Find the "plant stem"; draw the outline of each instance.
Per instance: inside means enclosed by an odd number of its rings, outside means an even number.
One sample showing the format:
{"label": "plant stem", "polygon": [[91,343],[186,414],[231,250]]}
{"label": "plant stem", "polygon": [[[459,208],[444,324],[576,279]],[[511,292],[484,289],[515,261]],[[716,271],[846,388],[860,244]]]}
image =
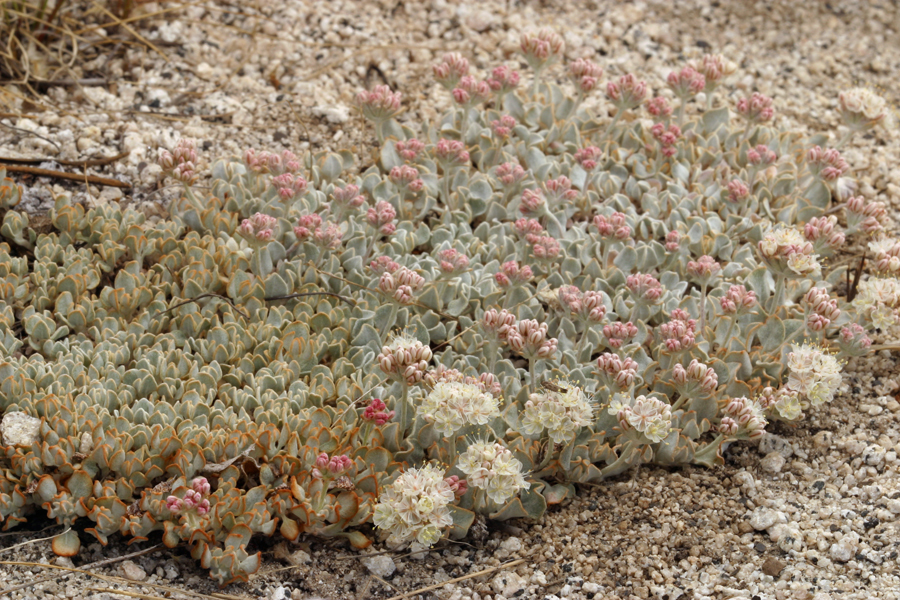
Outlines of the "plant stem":
{"label": "plant stem", "polygon": [[536,385],[536,374],[534,368],[535,362],[533,358],[529,357],[528,359],[529,371],[530,375],[529,384],[529,393],[531,394],[535,393]]}
{"label": "plant stem", "polygon": [[704,339],[708,339],[706,332],[706,300],[708,283],[704,281],[701,286],[701,294],[699,311],[700,313],[700,333]]}
{"label": "plant stem", "polygon": [[401,437],[405,437],[407,426],[407,422],[409,418],[409,408],[408,395],[409,385],[405,377],[401,377],[401,396],[399,400],[399,404],[398,411]]}

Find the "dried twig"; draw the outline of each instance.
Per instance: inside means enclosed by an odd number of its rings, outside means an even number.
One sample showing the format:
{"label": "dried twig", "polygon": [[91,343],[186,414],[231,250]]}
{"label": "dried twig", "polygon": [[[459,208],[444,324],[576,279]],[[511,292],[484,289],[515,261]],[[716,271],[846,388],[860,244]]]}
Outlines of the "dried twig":
{"label": "dried twig", "polygon": [[103,6],[92,0],[92,4],[101,11],[115,21],[117,25],[122,27],[137,39],[160,55],[167,64],[169,62],[169,58],[159,48],[139,34],[138,32]]}
{"label": "dried twig", "polygon": [[5,168],[7,172],[15,172],[34,175],[40,177],[48,177],[75,181],[120,188],[128,189],[132,188],[131,184],[114,179],[91,175],[70,173],[22,165],[6,165]]}
{"label": "dried twig", "polygon": [[402,600],[418,594],[441,588],[446,585],[455,583],[488,574],[495,571],[516,566],[525,562],[528,559],[519,559],[486,569],[467,575],[448,580],[435,584],[427,586],[399,595],[391,597],[389,600]]}
{"label": "dried twig", "polygon": [[64,531],[59,534],[55,534],[51,536],[40,538],[19,543],[6,548],[0,549],[0,554],[24,546],[44,541],[50,540],[69,531],[72,528],[70,527]]}
{"label": "dried twig", "polygon": [[294,299],[296,298],[312,296],[329,296],[337,298],[349,304],[357,305],[356,301],[352,299],[335,293],[325,292],[308,292],[304,293],[297,293],[284,296],[267,297],[263,299],[266,301],[273,301]]}
{"label": "dried twig", "polygon": [[0,122],[2,126],[15,131],[41,139],[51,144],[57,148],[57,151],[61,151],[61,147],[57,143],[50,139],[34,132],[29,130],[24,129],[9,125]]}
{"label": "dried twig", "polygon": [[240,310],[230,298],[216,293],[205,293],[177,304],[167,309],[162,311],[155,316],[163,315],[176,309],[204,298],[215,297],[225,301],[239,314],[247,320],[250,319],[249,315]]}
{"label": "dried twig", "polygon": [[91,159],[78,161],[57,159],[53,158],[28,158],[0,157],[0,162],[19,164],[39,164],[45,162],[55,162],[61,165],[79,167],[78,168],[103,166],[110,164],[128,155],[128,152],[123,152],[114,156],[95,159]]}

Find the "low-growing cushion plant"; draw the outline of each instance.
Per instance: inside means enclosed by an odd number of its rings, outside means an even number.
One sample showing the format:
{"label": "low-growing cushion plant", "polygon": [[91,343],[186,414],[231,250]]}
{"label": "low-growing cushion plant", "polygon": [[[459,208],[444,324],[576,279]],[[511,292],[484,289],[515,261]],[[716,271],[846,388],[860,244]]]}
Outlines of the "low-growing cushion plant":
{"label": "low-growing cushion plant", "polygon": [[[294,154],[247,150],[243,156],[212,161],[210,187],[195,186],[201,160],[191,139],[159,154],[163,170],[184,188],[164,221],[150,223],[139,210],[111,205],[86,208],[61,195],[51,213],[53,231],[37,234],[16,206],[21,191],[3,175],[0,259],[0,396],[4,455],[0,460],[0,518],[7,530],[41,510],[64,526],[81,526],[104,545],[117,532],[138,541],[159,535],[168,547],[184,544],[220,584],[247,579],[261,558],[248,547],[254,535],[343,537],[359,549],[379,537],[391,545],[431,546],[444,537],[463,538],[476,518],[534,518],[576,493],[575,483],[601,481],[642,463],[716,465],[728,443],[764,436],[768,421],[796,421],[840,391],[843,359],[869,352],[869,332],[894,327],[900,302],[900,243],[880,237],[885,206],[856,196],[847,165],[825,135],[809,137],[776,128],[773,101],[757,92],[734,100],[725,84],[735,65],[713,54],[673,72],[656,97],[634,73],[604,81],[602,68],[582,58],[564,65],[569,81],[553,81],[553,63],[565,55],[562,39],[546,30],[522,38],[521,52],[535,75],[528,86],[508,64],[478,80],[463,56],[448,53],[433,71],[453,99],[453,108],[418,134],[396,121],[402,96],[384,87],[360,93],[356,101],[382,143],[377,163],[359,173],[349,153]],[[849,134],[879,127],[888,118],[882,99],[857,88],[839,96]],[[838,295],[847,270],[841,252],[850,243],[869,244],[871,272]],[[69,528],[52,543],[58,555],[79,552],[79,533]],[[583,108],[585,97],[604,94],[610,117]]]}

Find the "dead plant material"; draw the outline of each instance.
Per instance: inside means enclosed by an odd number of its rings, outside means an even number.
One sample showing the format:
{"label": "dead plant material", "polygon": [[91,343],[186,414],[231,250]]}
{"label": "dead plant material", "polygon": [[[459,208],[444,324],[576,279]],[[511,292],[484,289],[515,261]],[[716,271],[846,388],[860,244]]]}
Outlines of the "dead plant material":
{"label": "dead plant material", "polygon": [[5,170],[10,173],[19,173],[28,174],[39,177],[46,177],[69,180],[99,185],[128,189],[132,188],[131,184],[114,179],[92,175],[71,173],[22,165],[5,165]]}

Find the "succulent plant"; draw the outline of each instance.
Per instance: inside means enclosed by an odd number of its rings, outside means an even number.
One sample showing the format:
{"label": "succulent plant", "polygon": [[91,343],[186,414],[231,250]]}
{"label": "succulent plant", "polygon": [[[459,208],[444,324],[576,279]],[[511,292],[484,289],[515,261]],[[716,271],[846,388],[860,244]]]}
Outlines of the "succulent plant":
{"label": "succulent plant", "polygon": [[[261,560],[247,549],[253,535],[344,537],[357,549],[370,545],[374,533],[394,544],[432,545],[445,535],[463,538],[478,514],[497,519],[533,517],[574,495],[576,482],[599,482],[642,463],[715,465],[726,444],[761,437],[770,420],[794,421],[833,397],[841,385],[841,360],[868,352],[871,331],[897,326],[900,307],[900,242],[881,236],[884,205],[849,195],[848,165],[823,134],[807,138],[777,128],[773,101],[755,92],[732,107],[716,104],[716,94],[736,67],[715,54],[674,72],[666,81],[677,99],[675,108],[632,73],[600,85],[602,67],[576,59],[555,84],[552,65],[565,57],[563,38],[545,29],[522,40],[523,57],[536,72],[529,90],[521,89],[519,72],[503,64],[480,80],[461,55],[446,54],[433,72],[454,99],[453,108],[418,134],[397,121],[403,97],[382,86],[357,98],[382,143],[377,162],[359,173],[349,152],[297,155],[251,150],[212,162],[209,191],[195,187],[201,157],[190,139],[159,153],[164,173],[183,186],[168,219],[152,225],[138,210],[112,205],[87,208],[61,195],[50,214],[53,231],[37,234],[14,208],[22,192],[0,173],[3,216],[0,249],[0,407],[41,422],[34,437],[4,439],[0,467],[0,519],[8,530],[39,509],[68,528],[53,541],[54,552],[70,556],[79,550],[76,519],[90,519],[88,532],[104,544],[117,532],[141,540],[158,530],[169,547],[184,544],[220,584],[249,578]],[[859,239],[877,256],[851,303],[835,291],[846,270],[823,261]],[[883,103],[855,90],[839,100],[853,133],[884,124]],[[611,118],[594,115],[581,101],[602,89],[615,112]]]}

